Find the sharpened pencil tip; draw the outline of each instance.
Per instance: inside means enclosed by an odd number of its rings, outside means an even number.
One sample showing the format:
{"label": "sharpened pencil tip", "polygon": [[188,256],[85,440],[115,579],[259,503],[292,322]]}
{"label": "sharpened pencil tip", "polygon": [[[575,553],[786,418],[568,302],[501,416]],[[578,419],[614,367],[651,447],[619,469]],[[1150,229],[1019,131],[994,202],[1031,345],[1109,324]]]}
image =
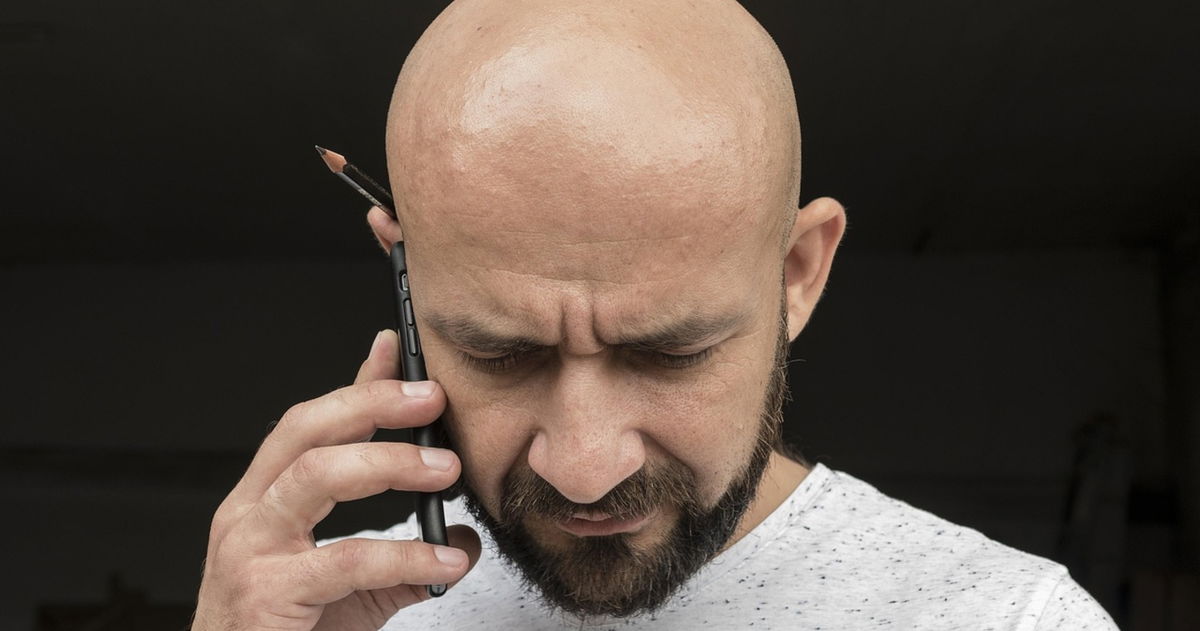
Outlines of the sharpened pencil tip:
{"label": "sharpened pencil tip", "polygon": [[347,162],[343,156],[331,150],[329,150],[318,145],[314,145],[317,151],[330,170],[335,173],[341,173]]}

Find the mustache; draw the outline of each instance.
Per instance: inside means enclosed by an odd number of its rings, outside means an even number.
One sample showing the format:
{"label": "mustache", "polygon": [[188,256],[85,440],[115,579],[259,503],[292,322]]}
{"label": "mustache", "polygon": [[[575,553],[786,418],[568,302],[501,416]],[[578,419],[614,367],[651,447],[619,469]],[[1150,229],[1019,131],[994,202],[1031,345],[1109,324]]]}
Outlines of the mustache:
{"label": "mustache", "polygon": [[671,460],[660,464],[644,466],[624,480],[597,501],[589,504],[582,504],[571,501],[528,467],[520,467],[505,478],[501,503],[501,523],[517,525],[527,516],[538,516],[557,521],[573,518],[577,513],[586,511],[599,512],[620,519],[630,519],[642,516],[665,504],[676,505],[684,516],[696,516],[702,512],[696,488],[695,477],[687,467],[678,461]]}

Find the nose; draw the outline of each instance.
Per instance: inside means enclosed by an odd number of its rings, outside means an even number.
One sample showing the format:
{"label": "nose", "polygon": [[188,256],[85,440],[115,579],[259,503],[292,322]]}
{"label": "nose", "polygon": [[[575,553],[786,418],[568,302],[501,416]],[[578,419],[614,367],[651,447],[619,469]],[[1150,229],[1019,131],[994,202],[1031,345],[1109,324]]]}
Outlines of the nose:
{"label": "nose", "polygon": [[532,469],[570,501],[586,505],[595,502],[645,464],[645,446],[636,421],[636,411],[627,397],[623,397],[617,376],[605,372],[599,362],[584,360],[575,365],[567,360],[560,371],[528,452],[528,463]]}

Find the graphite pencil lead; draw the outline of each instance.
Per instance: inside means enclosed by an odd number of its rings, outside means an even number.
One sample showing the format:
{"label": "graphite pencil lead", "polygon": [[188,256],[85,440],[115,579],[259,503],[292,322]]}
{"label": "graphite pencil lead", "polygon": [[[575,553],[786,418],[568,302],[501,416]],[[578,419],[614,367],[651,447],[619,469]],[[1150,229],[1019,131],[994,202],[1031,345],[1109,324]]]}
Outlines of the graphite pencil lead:
{"label": "graphite pencil lead", "polygon": [[346,165],[347,161],[344,156],[333,151],[319,146],[315,146],[322,159],[331,171],[335,173],[341,173]]}

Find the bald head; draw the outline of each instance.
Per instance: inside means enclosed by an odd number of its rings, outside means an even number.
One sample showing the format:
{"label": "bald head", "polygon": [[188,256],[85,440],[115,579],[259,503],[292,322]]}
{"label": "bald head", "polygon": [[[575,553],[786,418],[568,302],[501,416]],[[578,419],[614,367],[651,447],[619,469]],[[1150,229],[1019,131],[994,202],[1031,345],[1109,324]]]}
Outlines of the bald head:
{"label": "bald head", "polygon": [[796,207],[799,187],[800,136],[792,88],[783,59],[768,34],[733,0],[621,0],[599,3],[582,0],[460,0],[450,5],[425,33],[408,57],[396,87],[387,125],[389,169],[407,239],[424,238],[432,232],[470,242],[483,227],[487,234],[534,232],[560,242],[615,241],[656,234],[667,238],[756,227],[777,235]]}
{"label": "bald head", "polygon": [[[467,500],[504,552],[549,601],[570,611],[619,615],[654,609],[732,537],[744,512],[751,528],[783,499],[757,493],[761,476],[772,478],[770,489],[793,489],[799,479],[781,479],[789,469],[764,448],[776,434],[782,395],[782,350],[805,324],[819,296],[845,221],[839,204],[818,200],[798,210],[800,135],[790,79],[780,53],[764,30],[733,0],[459,0],[448,7],[415,45],[397,83],[388,122],[388,159],[399,222],[376,210],[368,217],[382,244],[404,238],[414,305],[431,378],[443,384],[449,403],[443,418],[454,450],[461,455]],[[586,505],[600,515],[644,515],[639,526],[594,539],[564,530],[561,517]],[[632,481],[663,475],[672,467],[679,472],[655,507],[620,507],[613,497],[654,497]],[[541,480],[539,499],[522,499],[520,480]],[[546,511],[552,503],[568,510],[557,518]]]}

